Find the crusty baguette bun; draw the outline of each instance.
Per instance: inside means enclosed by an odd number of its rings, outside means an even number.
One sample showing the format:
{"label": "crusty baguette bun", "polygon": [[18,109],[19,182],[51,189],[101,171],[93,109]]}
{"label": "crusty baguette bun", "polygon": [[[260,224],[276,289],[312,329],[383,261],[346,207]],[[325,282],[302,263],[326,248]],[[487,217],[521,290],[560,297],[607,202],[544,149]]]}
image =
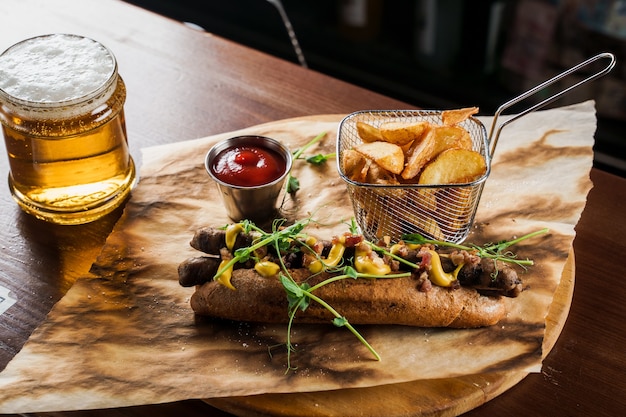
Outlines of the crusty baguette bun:
{"label": "crusty baguette bun", "polygon": [[[454,289],[432,286],[428,292],[420,291],[418,280],[411,277],[382,279],[347,279],[331,283],[316,290],[315,294],[332,306],[352,324],[388,324],[429,327],[474,328],[496,324],[507,313],[502,297],[481,296],[475,289],[461,287]],[[288,319],[288,303],[285,290],[277,276],[268,278],[262,277],[253,269],[235,269],[232,275],[231,282],[237,290],[232,290],[213,280],[198,286],[191,299],[191,306],[196,314],[239,321],[274,323],[286,323]],[[327,310],[312,300],[306,311],[298,311],[295,321],[302,323],[328,323],[334,318]],[[297,283],[309,279],[309,284],[314,285],[329,275],[311,277],[307,269],[296,269],[289,272]]]}

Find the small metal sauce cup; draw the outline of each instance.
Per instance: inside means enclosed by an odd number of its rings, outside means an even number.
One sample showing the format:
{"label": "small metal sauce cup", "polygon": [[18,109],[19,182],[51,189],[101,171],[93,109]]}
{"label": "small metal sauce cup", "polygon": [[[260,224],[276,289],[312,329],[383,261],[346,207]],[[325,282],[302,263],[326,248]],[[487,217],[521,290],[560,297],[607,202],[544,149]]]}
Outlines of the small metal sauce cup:
{"label": "small metal sauce cup", "polygon": [[[250,220],[256,223],[262,223],[276,216],[277,212],[277,202],[285,180],[291,169],[293,161],[292,155],[288,148],[276,140],[268,137],[252,135],[248,135],[230,138],[220,142],[213,146],[207,154],[205,160],[205,167],[209,175],[216,183],[228,215],[233,221]],[[251,146],[269,149],[275,152],[283,158],[285,167],[284,172],[276,179],[268,183],[256,186],[242,186],[230,184],[219,179],[211,168],[216,157],[224,150],[239,146]]]}

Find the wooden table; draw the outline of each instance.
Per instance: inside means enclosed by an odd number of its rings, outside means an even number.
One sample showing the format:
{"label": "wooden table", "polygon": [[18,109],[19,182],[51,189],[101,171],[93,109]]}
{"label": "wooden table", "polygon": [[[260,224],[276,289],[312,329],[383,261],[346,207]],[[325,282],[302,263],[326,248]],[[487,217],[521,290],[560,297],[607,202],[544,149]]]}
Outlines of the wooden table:
{"label": "wooden table", "polygon": [[[235,130],[270,121],[305,115],[349,112],[372,108],[415,108],[419,103],[411,105],[394,100],[263,54],[115,0],[7,0],[0,3],[0,50],[25,38],[51,32],[72,32],[92,37],[109,46],[118,57],[120,72],[128,87],[126,110],[131,151],[139,163],[140,148]],[[623,217],[626,206],[626,180],[594,169],[591,174],[594,185],[578,227],[574,247],[576,255],[576,283],[570,314],[560,338],[544,363],[543,372],[529,375],[517,386],[467,415],[574,415],[615,416],[626,409],[626,265],[622,259],[626,250],[626,222]],[[78,277],[85,276],[118,216],[117,212],[100,221],[84,226],[58,227],[37,221],[21,212],[11,197],[5,180],[0,187],[0,286],[9,289],[16,303],[0,316],[0,370],[19,351],[32,332]],[[200,401],[190,400],[174,404],[141,406],[123,409],[70,413],[66,415],[119,415],[142,416],[154,413],[213,416],[229,415]],[[4,151],[0,161],[1,175],[7,175],[8,165]]]}

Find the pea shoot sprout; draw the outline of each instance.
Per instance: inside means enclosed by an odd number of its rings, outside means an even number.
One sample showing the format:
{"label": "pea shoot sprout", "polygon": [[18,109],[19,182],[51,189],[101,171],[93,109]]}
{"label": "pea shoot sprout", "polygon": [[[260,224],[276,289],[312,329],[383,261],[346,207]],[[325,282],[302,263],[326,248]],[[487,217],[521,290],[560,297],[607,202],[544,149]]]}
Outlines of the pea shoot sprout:
{"label": "pea shoot sprout", "polygon": [[[335,157],[335,153],[323,154],[317,154],[304,158],[303,153],[326,136],[326,132],[322,132],[302,147],[293,152],[293,160],[304,159],[308,163],[318,166],[324,164],[329,159]],[[300,188],[300,181],[290,173],[288,176],[286,189],[289,194],[296,193]]]}

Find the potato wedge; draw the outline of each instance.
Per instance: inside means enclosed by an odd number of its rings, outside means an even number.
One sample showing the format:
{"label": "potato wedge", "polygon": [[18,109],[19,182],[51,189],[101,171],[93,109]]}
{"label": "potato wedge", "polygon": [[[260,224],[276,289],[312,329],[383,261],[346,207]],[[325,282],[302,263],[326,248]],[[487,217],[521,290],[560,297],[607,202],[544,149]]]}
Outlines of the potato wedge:
{"label": "potato wedge", "polygon": [[401,230],[401,225],[399,219],[395,217],[384,214],[377,214],[374,222],[369,223],[375,226],[374,230],[377,238],[382,239],[386,236],[392,236],[395,238],[399,238],[396,236],[394,236],[394,232]]}
{"label": "potato wedge", "polygon": [[425,167],[419,177],[418,184],[438,185],[439,184],[452,184],[465,183],[473,181],[485,174],[487,168],[486,163],[483,157],[480,153],[470,150],[464,149],[450,149],[443,152]]}
{"label": "potato wedge", "polygon": [[356,125],[357,131],[359,136],[363,142],[374,142],[383,140],[380,130],[376,127],[361,121],[357,121]]}
{"label": "potato wedge", "polygon": [[352,149],[350,149],[343,152],[341,161],[343,173],[352,181],[365,182],[368,170],[368,159],[362,154]]}
{"label": "potato wedge", "polygon": [[418,232],[424,236],[440,240],[445,240],[445,236],[438,223],[432,216],[420,213],[414,213],[406,212],[401,215],[401,220],[411,226],[411,229],[417,229]]}
{"label": "potato wedge", "polygon": [[435,189],[424,188],[420,189],[411,190],[412,192],[409,196],[407,200],[407,204],[421,212],[436,212],[437,208],[437,204],[436,191]]}
{"label": "potato wedge", "polygon": [[443,125],[451,126],[460,123],[468,118],[473,115],[478,113],[479,109],[478,107],[470,107],[468,108],[457,109],[451,110],[443,110],[441,116]]}
{"label": "potato wedge", "polygon": [[429,124],[427,121],[413,123],[405,122],[388,122],[381,124],[379,130],[384,141],[396,144],[401,146],[409,143],[419,138],[425,131]]}
{"label": "potato wedge", "polygon": [[406,166],[404,168],[401,175],[404,180],[410,180],[416,177],[422,169],[432,158],[435,145],[435,137],[433,133],[434,128],[429,126],[426,131],[419,140],[415,141],[407,153],[408,154]]}
{"label": "potato wedge", "polygon": [[442,228],[452,231],[457,231],[461,230],[469,224],[471,220],[472,206],[475,202],[474,187],[455,187],[449,188],[439,193],[439,197],[438,202],[441,215],[440,223]]}
{"label": "potato wedge", "polygon": [[368,168],[364,182],[371,184],[392,185],[398,185],[399,183],[394,174],[387,170],[383,168],[373,161]]}
{"label": "potato wedge", "polygon": [[402,172],[405,158],[402,149],[398,145],[381,141],[377,141],[378,142],[363,143],[353,147],[356,151],[373,160],[384,169],[394,174],[398,174]]}
{"label": "potato wedge", "polygon": [[448,149],[458,148],[459,149],[472,149],[472,140],[468,131],[462,127],[456,126],[438,126],[433,128],[434,142],[433,157]]}

